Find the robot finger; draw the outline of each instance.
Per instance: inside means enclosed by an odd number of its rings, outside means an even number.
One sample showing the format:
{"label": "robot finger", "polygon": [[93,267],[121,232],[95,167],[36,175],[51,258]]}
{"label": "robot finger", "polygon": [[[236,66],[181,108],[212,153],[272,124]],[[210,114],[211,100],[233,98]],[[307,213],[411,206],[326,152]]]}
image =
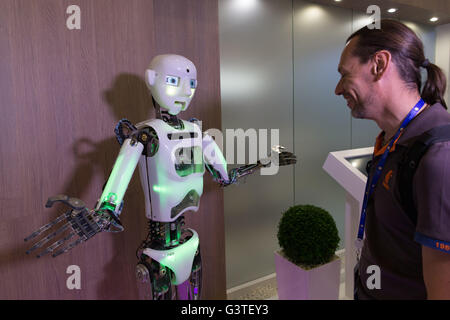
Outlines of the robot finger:
{"label": "robot finger", "polygon": [[62,244],[73,237],[76,233],[73,231],[71,233],[62,239],[59,240],[55,242],[44,251],[40,253],[37,257],[38,258],[39,258],[53,251]]}
{"label": "robot finger", "polygon": [[283,157],[296,157],[293,153],[289,152],[283,152],[278,156]]}
{"label": "robot finger", "polygon": [[52,257],[55,257],[68,251],[72,249],[76,246],[83,242],[84,240],[83,238],[79,238],[79,239],[69,244],[69,245],[53,254]]}
{"label": "robot finger", "polygon": [[281,159],[285,161],[292,161],[296,162],[297,158],[294,156],[290,156],[286,157],[282,157]]}
{"label": "robot finger", "polygon": [[53,226],[60,222],[69,216],[70,212],[69,212],[61,215],[53,221],[43,226],[31,234],[31,235],[24,239],[25,242],[30,240],[36,237],[52,227]]}
{"label": "robot finger", "polygon": [[296,158],[296,155],[290,152],[284,152],[280,154],[280,157],[291,158]]}
{"label": "robot finger", "polygon": [[29,249],[26,253],[27,254],[29,254],[36,249],[41,247],[51,239],[55,237],[57,235],[68,229],[71,225],[70,223],[67,223],[64,225],[59,229],[49,235],[38,242]]}
{"label": "robot finger", "polygon": [[296,164],[296,160],[286,160],[288,161],[284,160],[286,161],[280,162],[281,167],[282,166],[294,164]]}
{"label": "robot finger", "polygon": [[66,205],[75,210],[81,210],[86,207],[85,206],[84,202],[79,199],[67,196],[67,195],[60,194],[60,195],[55,196],[49,198],[45,206],[48,208],[52,207],[54,203],[59,202],[61,202]]}
{"label": "robot finger", "polygon": [[290,155],[286,155],[280,156],[279,161],[280,165],[282,165],[295,164],[297,161],[297,159],[295,155],[291,154]]}

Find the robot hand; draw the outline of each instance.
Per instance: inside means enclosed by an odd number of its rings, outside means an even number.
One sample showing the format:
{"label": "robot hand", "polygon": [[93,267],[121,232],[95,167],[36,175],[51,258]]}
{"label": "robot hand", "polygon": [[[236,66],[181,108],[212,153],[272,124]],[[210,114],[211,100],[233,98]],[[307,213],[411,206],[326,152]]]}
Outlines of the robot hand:
{"label": "robot hand", "polygon": [[[36,249],[40,248],[50,240],[61,234],[67,230],[71,231],[61,239],[55,242],[49,246],[43,251],[36,256],[39,258],[51,252],[52,252],[74,236],[77,235],[78,239],[65,247],[55,252],[52,256],[55,257],[63,253],[68,251],[79,244],[89,239],[98,233],[103,231],[118,232],[123,231],[123,227],[119,220],[113,213],[103,209],[97,210],[88,210],[83,201],[63,195],[59,195],[49,198],[46,204],[47,208],[52,207],[55,202],[61,202],[71,209],[53,221],[43,226],[24,239],[24,241],[32,240],[55,225],[63,221],[66,223],[58,229],[36,243],[25,253],[29,254]],[[111,225],[117,229],[111,230]]]}
{"label": "robot hand", "polygon": [[227,186],[236,183],[238,179],[247,175],[251,174],[257,170],[264,167],[268,167],[273,165],[278,166],[282,166],[294,164],[297,162],[296,157],[293,153],[282,150],[286,149],[282,146],[274,146],[271,151],[271,155],[267,158],[261,159],[255,164],[247,165],[240,167],[232,169],[228,174],[229,180],[218,179],[222,186]]}
{"label": "robot hand", "polygon": [[259,160],[261,164],[265,167],[272,165],[283,166],[287,165],[296,164],[297,160],[295,155],[293,153],[285,151],[285,147],[278,145],[273,147],[272,146],[271,155],[267,158]]}

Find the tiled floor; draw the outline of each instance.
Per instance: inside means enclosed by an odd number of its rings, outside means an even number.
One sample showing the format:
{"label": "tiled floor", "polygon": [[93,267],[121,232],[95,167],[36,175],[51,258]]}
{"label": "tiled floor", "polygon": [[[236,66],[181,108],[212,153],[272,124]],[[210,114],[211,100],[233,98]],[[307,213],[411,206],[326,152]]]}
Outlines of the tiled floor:
{"label": "tiled floor", "polygon": [[[276,300],[278,299],[277,290],[276,286],[274,286],[270,284],[267,285],[258,287],[250,293],[240,297],[238,300]],[[340,287],[339,296],[339,300],[350,300],[349,298],[345,296],[345,288],[344,283],[341,283]]]}

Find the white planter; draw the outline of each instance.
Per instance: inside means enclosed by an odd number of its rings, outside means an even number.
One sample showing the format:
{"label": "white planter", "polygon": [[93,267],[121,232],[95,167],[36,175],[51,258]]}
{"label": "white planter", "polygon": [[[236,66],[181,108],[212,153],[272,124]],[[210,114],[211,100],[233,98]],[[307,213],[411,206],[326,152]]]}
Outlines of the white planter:
{"label": "white planter", "polygon": [[276,274],[278,290],[278,296],[280,300],[338,300],[339,296],[340,276],[340,267],[341,261],[339,257],[335,256],[331,262],[308,270],[303,269],[299,266],[289,261],[281,251],[275,251],[275,256]]}

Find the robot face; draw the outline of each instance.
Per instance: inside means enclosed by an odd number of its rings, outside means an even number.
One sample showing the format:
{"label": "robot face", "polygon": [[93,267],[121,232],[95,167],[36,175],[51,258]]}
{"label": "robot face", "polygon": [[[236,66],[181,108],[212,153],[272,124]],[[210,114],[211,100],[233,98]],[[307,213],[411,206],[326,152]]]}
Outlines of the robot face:
{"label": "robot face", "polygon": [[195,65],[189,60],[182,56],[170,54],[156,56],[151,62],[149,68],[146,72],[145,80],[155,100],[162,108],[167,109],[170,114],[175,115],[187,109],[192,98],[193,98],[197,85],[197,74]]}

